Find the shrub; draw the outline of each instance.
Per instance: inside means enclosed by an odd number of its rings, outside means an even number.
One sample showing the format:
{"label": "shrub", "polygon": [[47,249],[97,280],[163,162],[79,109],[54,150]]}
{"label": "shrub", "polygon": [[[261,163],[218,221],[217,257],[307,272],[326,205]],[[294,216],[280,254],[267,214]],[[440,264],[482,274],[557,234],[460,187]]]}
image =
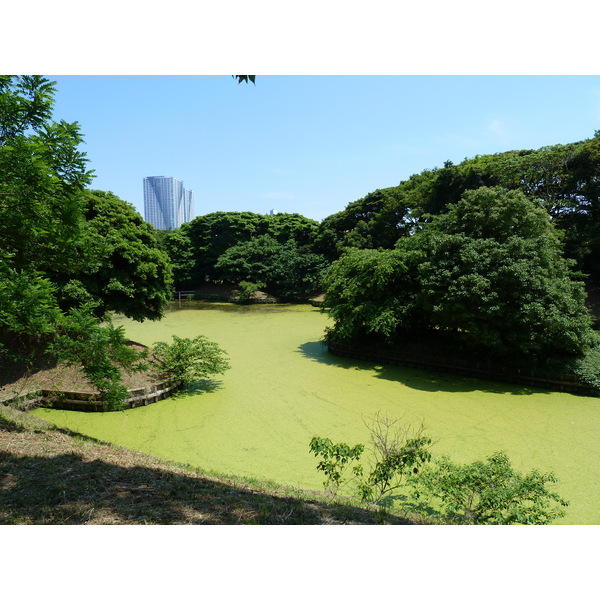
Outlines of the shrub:
{"label": "shrub", "polygon": [[505,452],[496,452],[485,460],[466,465],[457,465],[445,456],[438,460],[434,468],[428,469],[412,479],[415,489],[415,497],[429,502],[433,499],[440,501],[442,511],[447,519],[464,524],[546,524],[557,518],[564,516],[565,512],[561,509],[569,504],[558,495],[547,489],[545,484],[558,482],[552,473],[543,474],[536,470],[527,475],[523,475],[514,471]]}
{"label": "shrub", "polygon": [[240,281],[235,300],[238,302],[243,304],[252,302],[255,298],[255,294],[265,285],[261,282],[254,283],[247,281]]}
{"label": "shrub", "polygon": [[[357,464],[352,468],[352,472],[357,481],[356,493],[361,501],[382,504],[391,491],[403,486],[405,474],[419,472],[421,467],[432,458],[428,448],[431,443],[431,439],[423,435],[423,425],[415,434],[411,434],[410,428],[400,428],[397,421],[376,414],[372,423],[367,425],[371,432],[372,456],[366,477],[362,465]],[[310,443],[310,452],[323,458],[316,467],[326,475],[325,486],[337,491],[345,481],[343,477],[351,463],[360,459],[365,447],[361,443],[351,447],[344,443],[334,443],[328,438],[313,437]]]}
{"label": "shrub", "polygon": [[171,344],[163,341],[156,342],[153,346],[153,357],[155,361],[154,372],[163,377],[167,378],[176,385],[185,385],[193,383],[210,375],[223,374],[229,367],[228,360],[223,356],[227,354],[215,343],[200,335],[193,339],[174,336]]}

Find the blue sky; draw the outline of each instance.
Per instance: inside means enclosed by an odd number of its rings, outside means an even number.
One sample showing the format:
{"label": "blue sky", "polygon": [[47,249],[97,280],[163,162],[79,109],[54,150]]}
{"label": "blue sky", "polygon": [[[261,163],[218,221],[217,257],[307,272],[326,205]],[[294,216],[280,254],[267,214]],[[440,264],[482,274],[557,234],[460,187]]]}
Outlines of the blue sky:
{"label": "blue sky", "polygon": [[327,76],[257,76],[256,85],[238,84],[228,75],[168,76],[45,75],[57,83],[55,118],[79,122],[87,144],[83,147],[96,174],[92,187],[113,192],[136,207],[143,216],[143,178],[152,174],[178,177],[195,195],[195,216],[216,211],[295,212],[319,221],[378,188],[390,187],[425,169],[442,166],[445,160],[456,162],[476,155],[572,142],[591,137],[600,126],[600,76],[394,76]]}

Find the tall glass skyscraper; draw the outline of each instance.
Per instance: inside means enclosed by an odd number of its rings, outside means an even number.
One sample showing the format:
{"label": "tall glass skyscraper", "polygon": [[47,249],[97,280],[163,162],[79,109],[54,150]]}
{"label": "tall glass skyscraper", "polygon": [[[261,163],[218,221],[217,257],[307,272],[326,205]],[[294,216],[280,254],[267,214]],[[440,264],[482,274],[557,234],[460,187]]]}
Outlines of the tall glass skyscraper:
{"label": "tall glass skyscraper", "polygon": [[193,214],[193,192],[184,188],[182,181],[171,177],[158,176],[144,177],[144,204],[145,220],[151,223],[155,228],[169,230],[179,227],[184,223],[192,220]]}

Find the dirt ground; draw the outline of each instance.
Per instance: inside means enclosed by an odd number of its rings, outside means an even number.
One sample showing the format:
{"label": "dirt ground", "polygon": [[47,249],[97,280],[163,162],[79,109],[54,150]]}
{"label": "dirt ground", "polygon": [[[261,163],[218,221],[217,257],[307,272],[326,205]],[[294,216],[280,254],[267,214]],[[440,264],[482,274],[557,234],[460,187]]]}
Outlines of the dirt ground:
{"label": "dirt ground", "polygon": [[[24,370],[13,376],[9,373],[0,374],[0,402],[5,401],[19,395],[37,391],[41,389],[59,391],[92,392],[97,391],[88,381],[81,367],[75,366],[55,365],[51,366],[41,363],[29,370]],[[156,382],[156,378],[149,372],[123,373],[123,380],[128,389],[132,389],[149,386]],[[129,343],[141,349],[143,346],[133,343]]]}

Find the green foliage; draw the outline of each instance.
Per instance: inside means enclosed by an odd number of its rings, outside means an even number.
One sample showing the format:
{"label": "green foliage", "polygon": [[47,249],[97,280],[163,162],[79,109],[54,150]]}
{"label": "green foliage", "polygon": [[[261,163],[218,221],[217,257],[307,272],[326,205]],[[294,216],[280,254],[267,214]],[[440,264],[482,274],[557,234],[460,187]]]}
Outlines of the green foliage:
{"label": "green foliage", "polygon": [[342,211],[326,218],[320,223],[315,241],[315,249],[331,260],[338,259],[346,248],[364,248],[373,249],[384,248],[391,249],[399,238],[412,234],[415,222],[410,205],[400,187],[377,190],[356,201],[352,202]]}
{"label": "green foliage", "polygon": [[171,295],[172,271],[168,255],[159,248],[151,225],[145,222],[133,207],[110,192],[88,191],[85,195],[83,213],[85,220],[85,237],[78,242],[82,255],[86,252],[94,259],[82,268],[82,272],[72,276],[60,272],[53,275],[54,280],[60,283],[62,292],[60,298],[62,306],[67,310],[84,302],[95,300],[93,311],[96,316],[103,318],[110,312],[120,313],[139,321],[159,319]]}
{"label": "green foliage", "polygon": [[349,249],[328,270],[324,278],[325,298],[323,306],[329,309],[329,314],[335,321],[335,325],[330,334],[331,339],[337,341],[348,341],[361,340],[375,336],[375,340],[386,341],[394,337],[398,329],[407,330],[416,329],[420,323],[416,295],[418,289],[415,277],[419,254],[414,252],[406,252],[400,249],[391,250]]}
{"label": "green foliage", "polygon": [[236,301],[242,304],[252,302],[256,293],[265,285],[261,282],[254,283],[245,281],[240,281],[237,293]]}
{"label": "green foliage", "polygon": [[506,453],[496,452],[484,461],[477,461],[468,465],[456,465],[446,457],[439,459],[433,468],[425,470],[413,478],[416,498],[429,502],[437,499],[441,504],[441,509],[447,519],[464,524],[547,524],[565,514],[561,507],[565,507],[569,504],[557,494],[547,489],[546,484],[558,482],[553,473],[543,474],[536,470],[526,475],[515,472]]}
{"label": "green foliage", "polygon": [[[216,265],[221,256],[231,248],[241,244],[250,244],[245,250],[249,252],[269,252],[269,239],[281,244],[293,241],[299,249],[310,248],[315,238],[319,223],[296,214],[261,215],[249,212],[216,212],[198,217],[188,224],[181,232],[188,237],[192,253],[194,265],[190,274],[191,281],[198,282],[211,281],[215,282],[222,281],[225,276],[221,267]],[[241,261],[234,273],[229,275],[230,279],[244,280],[256,280],[254,276],[247,276],[249,265],[253,265],[256,261],[242,261],[246,252],[236,252],[230,258]],[[256,247],[251,244],[261,237]]]}
{"label": "green foliage", "polygon": [[77,146],[83,141],[77,123],[51,122],[55,86],[46,79],[38,76],[10,77],[0,77],[0,247],[2,260],[14,268],[45,272],[51,268],[74,272],[79,269],[80,258],[71,243],[80,233],[82,222],[81,205],[83,189],[91,180],[91,172],[86,170],[87,160]]}
{"label": "green foliage", "polygon": [[321,275],[326,266],[323,256],[301,250],[292,239],[282,243],[270,235],[266,234],[237,244],[229,248],[220,256],[215,265],[215,271],[221,279],[235,282],[244,281],[262,282],[270,293],[283,299],[304,299],[318,292],[322,286]]}
{"label": "green foliage", "polygon": [[18,271],[0,263],[0,331],[8,330],[15,335],[24,334],[29,336],[50,334],[54,331],[60,314],[55,297],[55,287],[49,280],[38,273],[29,273],[25,271]]}
{"label": "green foliage", "polygon": [[465,193],[460,201],[450,207],[448,212],[435,218],[410,242],[421,247],[427,256],[418,267],[424,307],[431,315],[431,326],[451,332],[472,350],[483,351],[494,357],[544,357],[556,354],[578,355],[589,347],[591,321],[584,304],[585,292],[583,284],[574,280],[570,262],[563,258],[560,240],[545,211],[534,204],[520,192],[507,192],[500,189],[481,188]]}
{"label": "green foliage", "polygon": [[580,356],[572,357],[550,358],[540,371],[550,374],[551,375],[555,373],[571,373],[577,375],[580,381],[594,388],[599,395],[600,393],[600,344],[596,341],[590,349]]}
{"label": "green foliage", "polygon": [[157,238],[159,246],[168,256],[172,267],[173,275],[173,284],[176,290],[189,289],[193,284],[192,273],[194,269],[194,263],[193,252],[189,236],[187,235],[188,223],[184,223],[181,227],[171,230],[155,230],[155,235]]}
{"label": "green foliage", "polygon": [[232,77],[238,81],[238,84],[245,82],[246,83],[251,82],[255,85],[255,75],[232,75]]}
{"label": "green foliage", "polygon": [[100,391],[104,399],[116,405],[126,396],[120,369],[134,368],[139,355],[125,345],[122,330],[102,325],[101,320],[110,311],[121,312],[135,319],[158,318],[170,292],[170,268],[166,255],[157,249],[152,230],[130,206],[109,193],[85,191],[93,176],[87,169],[87,157],[78,147],[83,140],[78,123],[52,122],[55,84],[39,76],[1,76],[0,81],[0,344],[5,345],[1,358],[27,362],[47,351],[66,363],[81,364],[87,377]]}
{"label": "green foliage", "polygon": [[577,358],[573,367],[569,372],[575,373],[580,379],[580,380],[593,387],[600,392],[600,347],[596,344],[581,357]]}
{"label": "green foliage", "polygon": [[346,247],[371,248],[392,248],[396,241],[413,233],[430,220],[429,215],[442,214],[461,199],[465,191],[486,187],[500,186],[508,190],[520,190],[531,200],[539,201],[558,229],[564,233],[566,255],[577,260],[578,268],[590,274],[597,280],[600,276],[600,249],[599,220],[600,182],[597,175],[600,164],[600,136],[596,134],[592,138],[569,144],[548,146],[535,150],[513,150],[501,153],[475,156],[456,165],[447,160],[442,168],[432,168],[413,175],[395,187],[376,191],[359,200],[349,203],[346,209],[324,219],[320,227],[318,236],[319,250],[332,259],[338,258]]}
{"label": "green foliage", "polygon": [[211,375],[222,374],[229,368],[229,361],[224,357],[227,353],[215,343],[201,335],[192,339],[173,336],[172,344],[162,341],[154,343],[152,356],[156,363],[154,369],[157,374],[170,380],[176,385],[185,385],[192,384]]}
{"label": "green foliage", "polygon": [[[371,432],[371,459],[367,468],[360,463],[365,447],[362,443],[351,447],[345,443],[333,443],[329,438],[313,437],[309,446],[310,452],[321,459],[316,468],[326,476],[324,486],[336,493],[343,486],[349,486],[361,501],[385,506],[393,503],[392,491],[402,489],[405,501],[411,498],[419,502],[419,509],[440,514],[447,522],[463,524],[546,524],[565,515],[563,508],[569,505],[558,494],[548,489],[546,484],[558,482],[552,473],[540,473],[537,469],[526,475],[515,472],[505,452],[497,452],[485,460],[466,465],[456,465],[446,456],[433,461],[430,449],[433,440],[423,434],[424,426],[413,432],[400,426],[398,421],[377,414],[371,424],[367,424]],[[350,480],[345,478],[350,469],[353,476]]]}
{"label": "green foliage", "polygon": [[[399,428],[398,421],[376,415],[369,427],[371,434],[371,451],[373,459],[369,464],[368,472],[365,477],[364,467],[360,464],[356,464],[351,471],[357,482],[355,492],[362,501],[383,504],[385,496],[403,485],[404,476],[410,473],[416,474],[432,458],[429,449],[431,439],[423,435],[423,426],[412,436],[409,428]],[[310,452],[321,459],[317,466],[317,470],[321,471],[327,476],[323,486],[337,492],[342,485],[350,483],[343,478],[351,463],[359,461],[365,448],[364,444],[358,444],[352,447],[345,443],[333,443],[329,438],[313,437],[309,445]]]}
{"label": "green foliage", "polygon": [[[317,457],[321,455],[322,459],[318,464],[316,468],[324,473],[327,478],[323,485],[327,488],[331,488],[336,492],[344,481],[344,474],[352,462],[359,460],[364,449],[364,445],[360,444],[350,447],[347,443],[333,443],[329,438],[313,437],[309,445],[310,451]],[[357,464],[353,469],[354,476],[358,476],[362,474],[362,468]]]}
{"label": "green foliage", "polygon": [[392,491],[401,487],[405,480],[405,475],[416,474],[431,460],[431,454],[429,450],[433,440],[424,435],[424,425],[413,433],[410,428],[401,428],[398,420],[392,420],[388,417],[382,417],[378,413],[371,423],[367,425],[371,432],[371,442],[373,459],[367,479],[359,485],[359,494],[362,501],[380,503],[384,497]]}
{"label": "green foliage", "polygon": [[147,352],[140,352],[126,344],[123,327],[116,328],[111,324],[101,325],[86,307],[71,310],[68,315],[61,317],[57,326],[57,332],[53,342],[49,345],[48,352],[65,364],[81,365],[87,378],[100,391],[100,399],[104,401],[112,408],[121,408],[129,393],[123,383],[122,371],[137,371],[147,369],[144,360],[147,356]]}
{"label": "green foliage", "polygon": [[399,240],[394,250],[349,250],[331,266],[325,280],[325,302],[335,323],[328,336],[333,341],[396,343],[418,337],[431,340],[442,336],[458,351],[484,358],[516,362],[541,363],[552,355],[579,355],[591,345],[590,317],[585,307],[585,289],[571,270],[572,263],[563,257],[560,239],[546,212],[518,191],[506,191],[499,188],[481,188],[469,191],[444,214],[435,216],[413,236]]}
{"label": "green foliage", "polygon": [[328,263],[322,255],[314,253],[307,249],[298,247],[294,241],[290,241],[280,244],[277,252],[271,258],[268,273],[266,277],[267,289],[274,295],[283,300],[292,300],[303,301],[321,292],[323,288],[323,276],[328,267]]}

